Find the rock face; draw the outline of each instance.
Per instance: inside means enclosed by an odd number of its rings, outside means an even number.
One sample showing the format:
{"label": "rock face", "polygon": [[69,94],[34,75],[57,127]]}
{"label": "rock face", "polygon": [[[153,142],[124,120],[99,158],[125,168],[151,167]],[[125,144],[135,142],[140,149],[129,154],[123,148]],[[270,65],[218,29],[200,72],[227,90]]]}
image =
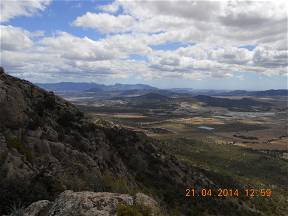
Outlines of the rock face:
{"label": "rock face", "polygon": [[[151,209],[151,215],[155,215],[159,211],[159,207],[156,201],[152,198],[144,194],[139,193],[134,197],[130,195],[126,194],[111,193],[103,192],[80,192],[66,191],[61,193],[57,199],[53,203],[47,200],[43,200],[33,203],[27,207],[24,211],[24,216],[115,216],[117,213],[117,209],[120,205],[130,207],[137,205],[139,206],[143,205],[149,209]],[[139,202],[139,197],[141,197],[141,202]]]}
{"label": "rock face", "polygon": [[[24,215],[22,216],[42,216],[47,215],[47,214],[52,203],[50,201],[46,200],[41,200],[36,202],[29,205],[24,211]],[[14,214],[10,215],[13,216],[13,215]]]}
{"label": "rock face", "polygon": [[49,210],[48,215],[62,216],[71,215],[75,215],[92,216],[101,215],[106,216],[115,215],[116,211],[117,205],[121,203],[128,205],[133,205],[133,197],[126,194],[121,194],[102,192],[103,193],[85,192],[80,192],[74,193],[71,191],[66,191],[59,196],[53,204]]}
{"label": "rock face", "polygon": [[[129,191],[140,191],[144,188],[152,191],[168,209],[178,206],[181,201],[183,206],[178,210],[187,214],[193,210],[189,205],[184,195],[185,188],[194,185],[198,187],[217,187],[217,183],[211,179],[199,169],[190,167],[179,161],[173,156],[168,154],[162,149],[158,147],[158,142],[142,134],[108,124],[96,124],[91,122],[72,104],[26,81],[10,76],[3,71],[0,75],[0,192],[0,215],[9,213],[9,206],[15,202],[21,202],[27,204],[40,200],[54,200],[57,195],[66,190],[81,191],[85,190],[94,191],[107,191],[123,193],[129,193]],[[214,215],[218,209],[218,201],[201,200],[191,207],[207,205]],[[136,202],[143,199],[149,205],[153,205],[153,201],[148,199],[143,195],[137,195]],[[68,192],[61,195],[72,198],[84,195]],[[219,210],[219,215],[228,209],[228,207]],[[54,205],[50,209],[62,208]],[[122,198],[129,202],[128,197],[124,196]],[[66,208],[70,201],[65,204]],[[92,205],[90,201],[86,204]]]}

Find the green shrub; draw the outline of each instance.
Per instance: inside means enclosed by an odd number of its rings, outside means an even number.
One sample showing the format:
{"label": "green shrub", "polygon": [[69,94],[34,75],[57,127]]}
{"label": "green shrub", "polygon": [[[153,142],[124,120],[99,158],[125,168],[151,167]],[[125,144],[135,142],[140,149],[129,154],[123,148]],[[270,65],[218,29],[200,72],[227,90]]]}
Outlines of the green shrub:
{"label": "green shrub", "polygon": [[104,175],[106,176],[102,177],[103,184],[106,189],[107,190],[116,193],[120,193],[133,194],[133,188],[131,187],[126,179],[122,177],[114,177],[110,175]]}
{"label": "green shrub", "polygon": [[153,215],[152,210],[149,208],[145,206],[136,205],[132,205],[120,204],[117,207],[116,211],[116,215],[119,216],[149,216]]}
{"label": "green shrub", "polygon": [[32,155],[32,153],[30,149],[23,145],[18,137],[8,137],[7,139],[6,137],[8,147],[11,148],[15,148],[20,154],[24,155],[29,162],[31,162],[33,158]]}

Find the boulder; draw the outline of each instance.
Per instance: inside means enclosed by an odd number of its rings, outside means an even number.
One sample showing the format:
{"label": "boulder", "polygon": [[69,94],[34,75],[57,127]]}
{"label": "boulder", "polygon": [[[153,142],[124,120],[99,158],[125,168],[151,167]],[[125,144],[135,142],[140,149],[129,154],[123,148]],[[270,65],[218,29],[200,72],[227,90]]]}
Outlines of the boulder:
{"label": "boulder", "polygon": [[30,205],[25,209],[24,214],[26,216],[37,216],[46,215],[48,210],[48,208],[51,202],[47,200],[42,200],[35,202]]}
{"label": "boulder", "polygon": [[135,196],[135,204],[147,207],[150,209],[155,210],[153,211],[157,211],[159,210],[159,206],[157,202],[154,199],[147,195],[142,193],[137,193]]}
{"label": "boulder", "polygon": [[69,190],[60,194],[56,200],[52,202],[45,200],[38,201],[33,203],[27,207],[24,211],[24,216],[116,216],[117,207],[120,205],[130,206],[137,205],[135,204],[153,208],[158,206],[157,202],[152,198],[144,194],[139,193],[134,197],[130,195],[126,194],[113,193],[105,192],[91,192],[87,191],[79,192],[74,192]]}

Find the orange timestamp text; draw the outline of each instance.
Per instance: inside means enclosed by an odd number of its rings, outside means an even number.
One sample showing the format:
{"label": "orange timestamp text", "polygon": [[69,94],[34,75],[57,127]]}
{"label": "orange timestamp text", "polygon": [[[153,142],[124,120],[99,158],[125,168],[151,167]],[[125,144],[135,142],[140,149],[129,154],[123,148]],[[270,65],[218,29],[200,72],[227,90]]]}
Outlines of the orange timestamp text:
{"label": "orange timestamp text", "polygon": [[272,189],[265,189],[267,188],[259,189],[248,188],[246,189],[218,188],[217,189],[207,188],[198,188],[200,189],[192,188],[186,188],[185,192],[185,196],[188,197],[236,197],[243,196],[251,198],[256,197],[271,197],[272,195]]}

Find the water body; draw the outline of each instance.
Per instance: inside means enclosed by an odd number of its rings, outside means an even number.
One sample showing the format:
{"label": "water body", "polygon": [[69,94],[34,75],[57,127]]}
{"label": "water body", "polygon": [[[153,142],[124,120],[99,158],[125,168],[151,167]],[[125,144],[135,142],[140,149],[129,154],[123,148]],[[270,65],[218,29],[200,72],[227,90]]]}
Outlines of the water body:
{"label": "water body", "polygon": [[206,126],[200,126],[197,128],[201,129],[210,130],[208,131],[214,130],[214,128]]}

